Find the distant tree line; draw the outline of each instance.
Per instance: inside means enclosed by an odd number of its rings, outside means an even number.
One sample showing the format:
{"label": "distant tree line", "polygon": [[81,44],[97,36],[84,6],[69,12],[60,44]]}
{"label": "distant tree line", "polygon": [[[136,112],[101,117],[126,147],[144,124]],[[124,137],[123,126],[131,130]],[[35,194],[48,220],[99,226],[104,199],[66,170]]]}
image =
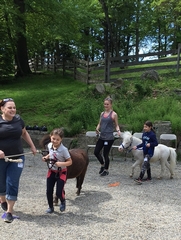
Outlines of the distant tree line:
{"label": "distant tree line", "polygon": [[[60,55],[64,58],[75,56],[80,59],[91,59],[92,61],[101,59],[105,57],[105,53],[110,52],[112,57],[127,56],[133,54],[137,56],[141,50],[145,53],[149,51],[166,51],[172,49],[176,49],[181,40],[181,1],[177,0],[79,0],[14,0],[2,0],[0,3],[0,18],[1,22],[0,31],[1,38],[0,45],[0,79],[13,73],[18,77],[27,75],[31,73],[28,60],[38,55],[43,57],[46,54],[56,54],[58,60]],[[17,66],[15,71],[14,65]]]}

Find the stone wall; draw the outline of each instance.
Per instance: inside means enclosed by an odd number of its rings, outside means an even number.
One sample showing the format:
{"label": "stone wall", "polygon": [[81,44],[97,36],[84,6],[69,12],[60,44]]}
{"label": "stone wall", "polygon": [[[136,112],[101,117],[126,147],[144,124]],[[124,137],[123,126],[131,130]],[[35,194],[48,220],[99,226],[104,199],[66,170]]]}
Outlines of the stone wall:
{"label": "stone wall", "polygon": [[[76,137],[72,138],[63,138],[63,143],[68,149],[75,148],[80,148],[88,150],[87,149],[87,145],[90,144],[95,144],[97,140],[97,138],[88,138],[84,135],[86,134],[81,134]],[[158,141],[160,142],[160,135],[163,133],[172,133],[171,122],[169,121],[155,121],[154,123],[154,127]],[[39,142],[44,135],[48,134],[48,132],[43,132],[36,130],[28,130],[29,133],[37,149],[41,149],[40,148]],[[114,143],[114,145],[120,145],[121,141],[120,139],[116,139]],[[173,142],[166,141],[165,144],[174,147]],[[25,141],[23,139],[23,146],[24,148],[28,148],[29,147]],[[89,154],[92,155],[93,155],[94,148],[90,148],[89,150]],[[114,155],[120,155],[120,154],[115,148],[114,151]],[[181,147],[180,145],[178,150],[181,151]]]}
{"label": "stone wall", "polygon": [[[39,145],[40,140],[44,137],[43,136],[50,134],[47,132],[45,132],[37,130],[27,130],[31,137],[31,138],[35,145],[37,149],[40,149],[40,143]],[[68,148],[70,148],[72,144],[72,143],[76,142],[76,139],[74,138],[64,138],[63,141],[64,145]],[[29,146],[22,138],[23,146],[25,148],[29,148]]]}
{"label": "stone wall", "polygon": [[172,133],[172,131],[171,122],[169,121],[155,121],[153,125],[155,127],[153,127],[156,133],[157,138],[158,140],[160,139],[160,135],[164,133],[164,134],[168,134]]}

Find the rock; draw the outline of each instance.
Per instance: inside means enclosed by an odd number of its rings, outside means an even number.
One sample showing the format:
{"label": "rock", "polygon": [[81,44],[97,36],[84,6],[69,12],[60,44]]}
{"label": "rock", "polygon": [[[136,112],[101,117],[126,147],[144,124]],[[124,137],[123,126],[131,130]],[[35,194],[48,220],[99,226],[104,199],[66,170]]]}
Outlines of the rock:
{"label": "rock", "polygon": [[144,80],[148,79],[153,80],[157,82],[160,80],[160,77],[158,73],[154,70],[147,70],[149,71],[145,71],[141,76],[141,79]]}
{"label": "rock", "polygon": [[96,84],[96,90],[101,94],[105,93],[105,88],[104,84]]}

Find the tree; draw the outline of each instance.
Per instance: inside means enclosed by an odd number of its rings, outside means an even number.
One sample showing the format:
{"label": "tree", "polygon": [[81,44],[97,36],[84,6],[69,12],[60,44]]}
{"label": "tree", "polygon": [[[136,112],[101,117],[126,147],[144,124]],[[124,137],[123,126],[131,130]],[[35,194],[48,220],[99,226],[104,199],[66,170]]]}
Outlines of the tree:
{"label": "tree", "polygon": [[15,7],[17,8],[18,14],[16,17],[16,22],[18,31],[16,33],[16,39],[17,39],[16,43],[16,47],[15,60],[17,65],[17,69],[16,76],[24,76],[31,73],[31,71],[28,62],[28,53],[26,35],[26,30],[25,15],[25,1],[23,0],[14,0]]}

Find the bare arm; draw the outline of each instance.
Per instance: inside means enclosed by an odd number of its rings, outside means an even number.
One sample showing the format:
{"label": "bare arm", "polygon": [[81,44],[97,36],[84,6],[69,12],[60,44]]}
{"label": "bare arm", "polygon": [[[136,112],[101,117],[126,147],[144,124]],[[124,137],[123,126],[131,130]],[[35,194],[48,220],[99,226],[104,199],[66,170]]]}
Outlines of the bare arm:
{"label": "bare arm", "polygon": [[49,158],[50,157],[49,153],[48,155],[42,157],[42,161],[46,162]]}
{"label": "bare arm", "polygon": [[120,133],[120,128],[118,124],[118,117],[116,112],[114,112],[113,119],[114,119],[116,131],[117,131],[119,136],[120,136],[121,132]]}
{"label": "bare arm", "polygon": [[100,132],[99,133],[100,127],[101,117],[102,113],[101,112],[100,118],[98,124],[96,128],[96,133],[99,134]]}
{"label": "bare arm", "polygon": [[3,158],[4,160],[5,156],[5,155],[3,151],[1,149],[0,151],[0,158]]}
{"label": "bare arm", "polygon": [[24,127],[22,130],[22,138],[27,142],[31,149],[34,155],[35,154],[37,153],[36,147],[35,147],[33,142],[29,134]]}

